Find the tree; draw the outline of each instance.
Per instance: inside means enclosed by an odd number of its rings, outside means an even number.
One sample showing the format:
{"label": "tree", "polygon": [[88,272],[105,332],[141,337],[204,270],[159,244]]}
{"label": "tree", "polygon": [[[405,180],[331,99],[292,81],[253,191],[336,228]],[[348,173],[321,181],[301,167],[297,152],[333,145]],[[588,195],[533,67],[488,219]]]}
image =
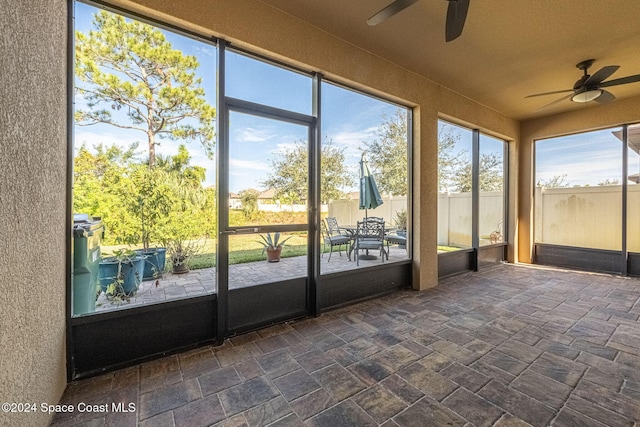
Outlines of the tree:
{"label": "tree", "polygon": [[[308,192],[308,155],[307,144],[298,141],[294,146],[279,153],[276,158],[271,159],[271,172],[266,180],[262,183],[265,187],[274,189],[275,197],[287,203],[298,203],[305,200]],[[344,148],[339,148],[333,145],[332,140],[322,144],[321,157],[321,202],[326,203],[330,200],[340,199],[344,194],[341,189],[353,184],[353,173],[346,168],[344,161]]]}
{"label": "tree", "polygon": [[369,163],[376,172],[376,184],[381,192],[398,196],[405,196],[408,191],[408,178],[407,174],[408,168],[407,119],[406,111],[402,109],[397,109],[394,116],[389,118],[384,116],[380,127],[377,132],[377,137],[373,141],[365,142]]}
{"label": "tree", "polygon": [[176,236],[196,238],[203,234],[215,233],[215,191],[203,189],[204,171],[201,167],[189,165],[190,157],[184,146],[180,147],[178,154],[171,157],[159,157],[158,167],[149,168],[147,164],[136,159],[135,152],[137,145],[133,145],[126,150],[114,145],[108,148],[98,144],[94,154],[83,145],[74,159],[74,212],[100,216],[106,228],[105,244],[137,244],[141,242],[146,249],[153,243],[171,240]]}
{"label": "tree", "polygon": [[617,178],[611,179],[612,178],[607,178],[597,183],[598,186],[604,186],[619,185],[619,181]]}
{"label": "tree", "polygon": [[130,171],[135,165],[135,152],[137,145],[133,143],[127,150],[114,146],[106,148],[102,145],[96,146],[94,154],[82,145],[74,159],[74,189],[73,208],[75,213],[85,213],[94,216],[101,217],[106,230],[104,240],[106,244],[112,244],[137,243],[137,238],[132,241],[130,237],[139,233],[139,222],[135,213],[129,208],[136,193],[135,187],[130,177]]}
{"label": "tree", "polygon": [[344,148],[340,148],[334,145],[331,139],[322,144],[321,155],[321,169],[320,196],[322,204],[326,204],[330,201],[344,198],[345,194],[342,189],[349,187],[355,183],[355,172],[351,171],[346,167],[345,162]]}
{"label": "tree", "polygon": [[438,184],[440,192],[444,192],[453,191],[456,184],[456,177],[465,166],[465,151],[461,150],[455,153],[456,146],[460,139],[460,135],[454,133],[449,125],[443,125],[438,136]]}
{"label": "tree", "polygon": [[239,192],[239,194],[242,206],[242,210],[246,220],[252,219],[256,212],[258,208],[258,201],[259,191],[255,189],[247,189]]}
{"label": "tree", "polygon": [[[502,156],[495,153],[481,153],[479,161],[479,192],[501,191],[503,188],[504,179],[502,165]],[[466,159],[460,163],[462,164],[456,174],[452,176],[451,181],[453,185],[452,191],[457,192],[472,192],[472,165],[470,159]]]}
{"label": "tree", "polygon": [[[465,149],[455,150],[460,140],[460,135],[453,132],[451,126],[445,125],[440,130],[438,138],[438,183],[440,192],[472,192],[473,162]],[[504,182],[502,153],[481,153],[479,160],[479,190],[482,192],[499,191],[503,189]]]}
{"label": "tree", "polygon": [[178,153],[172,156],[167,156],[157,155],[157,166],[169,173],[173,173],[177,174],[182,178],[183,184],[192,187],[201,187],[202,182],[204,182],[206,178],[206,168],[199,166],[191,166],[190,164],[191,156],[184,144],[180,144],[178,148]]}
{"label": "tree", "polygon": [[566,188],[569,184],[565,182],[567,175],[566,173],[559,175],[555,175],[551,178],[546,180],[542,179],[539,179],[536,184],[537,187],[554,188]]}
{"label": "tree", "polygon": [[103,11],[95,14],[93,24],[95,28],[87,34],[76,32],[75,71],[78,81],[76,92],[83,96],[89,109],[75,111],[76,123],[83,126],[104,123],[120,128],[140,131],[146,134],[149,158],[148,165],[153,168],[156,162],[155,146],[159,144],[157,138],[196,140],[202,144],[208,155],[212,154],[214,143],[214,127],[215,109],[206,102],[200,78],[194,73],[199,65],[195,56],[184,55],[180,50],[175,50],[162,32],[152,26],[135,21],[128,21],[122,16]]}

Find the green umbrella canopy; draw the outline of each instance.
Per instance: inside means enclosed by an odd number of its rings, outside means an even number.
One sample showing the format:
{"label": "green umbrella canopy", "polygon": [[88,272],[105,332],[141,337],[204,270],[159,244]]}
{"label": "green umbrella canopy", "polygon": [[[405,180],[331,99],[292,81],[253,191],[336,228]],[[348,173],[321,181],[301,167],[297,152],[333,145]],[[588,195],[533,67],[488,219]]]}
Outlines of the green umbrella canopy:
{"label": "green umbrella canopy", "polygon": [[363,153],[360,163],[360,174],[359,209],[374,209],[383,204],[383,201],[372,174],[371,173],[367,162]]}

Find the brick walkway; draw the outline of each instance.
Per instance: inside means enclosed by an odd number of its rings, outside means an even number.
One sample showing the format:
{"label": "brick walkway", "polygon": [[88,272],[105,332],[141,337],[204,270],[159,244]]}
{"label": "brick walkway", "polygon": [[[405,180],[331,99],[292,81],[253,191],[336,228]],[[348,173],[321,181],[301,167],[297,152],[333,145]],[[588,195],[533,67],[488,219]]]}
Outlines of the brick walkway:
{"label": "brick walkway", "polygon": [[63,414],[54,419],[54,426],[88,425],[191,426],[208,425],[233,426],[470,426],[640,426],[640,280],[605,275],[502,264],[480,273],[470,273],[442,280],[438,288],[424,292],[404,291],[307,319],[273,327],[227,340],[222,347],[205,347],[68,385],[62,403],[131,402],[137,404],[135,414]]}

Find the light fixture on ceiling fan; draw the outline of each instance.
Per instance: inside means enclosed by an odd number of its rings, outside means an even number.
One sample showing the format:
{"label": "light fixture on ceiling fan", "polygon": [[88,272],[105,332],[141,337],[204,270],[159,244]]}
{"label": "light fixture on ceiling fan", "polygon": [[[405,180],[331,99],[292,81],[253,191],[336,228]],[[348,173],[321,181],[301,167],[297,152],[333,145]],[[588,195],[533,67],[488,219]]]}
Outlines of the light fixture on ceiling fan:
{"label": "light fixture on ceiling fan", "polygon": [[[446,0],[449,2],[447,12],[445,30],[445,38],[446,42],[452,41],[461,35],[465,23],[470,1],[471,0]],[[367,20],[368,25],[374,26],[379,24],[405,9],[420,0],[396,0],[375,14]]]}
{"label": "light fixture on ceiling fan", "polygon": [[588,70],[595,61],[594,58],[580,62],[575,66],[583,71],[583,75],[574,85],[572,89],[561,90],[530,95],[525,98],[528,98],[569,92],[573,92],[544,106],[539,109],[543,109],[569,99],[574,102],[583,103],[594,101],[603,104],[615,100],[615,96],[610,92],[601,88],[633,83],[640,82],[640,75],[633,75],[621,78],[605,81],[609,77],[619,69],[618,65],[605,66],[592,75],[588,74]]}

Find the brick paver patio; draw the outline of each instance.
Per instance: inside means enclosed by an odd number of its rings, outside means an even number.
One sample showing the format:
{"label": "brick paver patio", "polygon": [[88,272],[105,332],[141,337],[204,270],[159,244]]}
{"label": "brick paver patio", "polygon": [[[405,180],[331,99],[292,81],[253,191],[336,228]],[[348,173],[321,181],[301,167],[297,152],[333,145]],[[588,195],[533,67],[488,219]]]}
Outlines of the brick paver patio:
{"label": "brick paver patio", "polygon": [[[161,279],[143,281],[136,295],[125,301],[108,301],[104,294],[100,295],[96,304],[96,311],[106,311],[118,309],[124,309],[179,298],[191,297],[215,292],[217,288],[215,278],[215,268],[206,268],[191,271],[185,274],[164,273]],[[263,283],[306,276],[307,270],[307,257],[293,257],[283,258],[277,263],[269,263],[265,261],[231,265],[229,269],[229,289],[252,286]],[[360,260],[359,268],[354,261],[350,261],[344,253],[340,255],[336,250],[328,262],[328,253],[321,258],[321,273],[324,274],[357,269],[379,264],[383,261],[379,258],[373,260]],[[395,246],[389,246],[389,261],[385,259],[385,263],[406,260],[407,256],[406,250]]]}
{"label": "brick paver patio", "polygon": [[423,292],[407,290],[326,313],[319,317],[279,325],[227,340],[222,347],[208,346],[68,385],[62,403],[135,402],[135,413],[84,413],[60,414],[54,419],[53,426],[91,425],[146,426],[416,426],[640,426],[640,279],[513,265],[500,265],[478,273],[469,273],[443,280],[437,288]]}

